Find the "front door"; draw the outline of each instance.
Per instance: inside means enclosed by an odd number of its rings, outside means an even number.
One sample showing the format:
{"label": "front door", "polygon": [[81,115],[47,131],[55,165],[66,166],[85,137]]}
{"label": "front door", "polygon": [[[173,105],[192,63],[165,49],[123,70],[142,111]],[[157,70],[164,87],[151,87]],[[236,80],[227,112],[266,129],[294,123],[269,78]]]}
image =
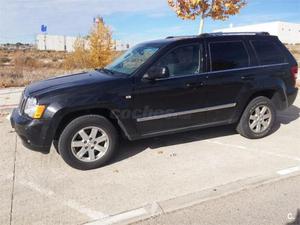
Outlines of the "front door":
{"label": "front door", "polygon": [[167,67],[171,76],[167,78],[157,79],[152,81],[141,79],[137,81],[133,96],[134,105],[136,116],[136,127],[138,132],[144,136],[149,136],[161,133],[169,132],[182,129],[189,127],[196,126],[205,122],[205,118],[204,113],[200,111],[205,105],[205,94],[202,88],[206,77],[201,75],[202,69],[202,44],[196,43],[187,45],[179,46],[171,50],[155,62],[153,66]]}

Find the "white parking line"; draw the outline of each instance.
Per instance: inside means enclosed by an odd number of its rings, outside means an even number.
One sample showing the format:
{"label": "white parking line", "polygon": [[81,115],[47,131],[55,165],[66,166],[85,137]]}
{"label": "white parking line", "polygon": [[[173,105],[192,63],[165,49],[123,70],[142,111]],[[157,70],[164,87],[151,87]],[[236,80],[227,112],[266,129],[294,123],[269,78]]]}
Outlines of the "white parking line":
{"label": "white parking line", "polygon": [[242,149],[248,150],[247,149],[245,146],[237,145],[222,143],[218,141],[206,140],[204,141],[210,143],[224,146],[228,147],[232,147]]}
{"label": "white parking line", "polygon": [[254,151],[265,154],[277,157],[293,160],[298,161],[300,161],[300,158],[298,157],[294,157],[282,154],[274,153],[275,152],[266,151],[259,149],[259,150],[247,148],[247,147],[239,145],[228,144],[217,141],[207,140],[204,141],[210,143],[224,146],[229,147],[238,148],[236,149],[241,149],[249,151]]}
{"label": "white parking line", "polygon": [[40,194],[44,195],[48,197],[54,196],[54,192],[48,189],[46,189],[32,182],[24,180],[20,180],[18,183],[22,185],[28,187],[26,188],[30,188],[30,189],[40,193]]}
{"label": "white parking line", "polygon": [[85,215],[91,219],[94,220],[98,220],[107,217],[104,213],[90,209],[73,200],[66,200],[68,201],[63,200],[59,197],[51,190],[43,187],[35,183],[25,180],[20,180],[18,183],[24,186],[41,194],[47,197],[59,202],[64,205],[79,212],[80,213]]}
{"label": "white parking line", "polygon": [[299,171],[300,171],[300,167],[298,165],[297,167],[293,167],[277,171],[277,174],[284,176],[285,175]]}

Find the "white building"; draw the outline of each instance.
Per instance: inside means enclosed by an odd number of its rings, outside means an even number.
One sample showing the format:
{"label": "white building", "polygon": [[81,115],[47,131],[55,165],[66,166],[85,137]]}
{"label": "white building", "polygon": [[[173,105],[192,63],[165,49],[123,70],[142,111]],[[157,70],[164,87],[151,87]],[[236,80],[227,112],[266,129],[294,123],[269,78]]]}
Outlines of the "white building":
{"label": "white building", "polygon": [[[36,41],[37,49],[40,50],[61,51],[73,52],[74,50],[74,45],[76,41],[78,39],[77,37],[65,36],[40,34],[36,36]],[[125,44],[120,41],[115,41],[114,44],[114,49],[117,51],[124,51],[128,49],[129,48],[129,44]],[[85,46],[88,50],[89,44],[88,40],[82,38],[83,43],[84,42]]]}
{"label": "white building", "polygon": [[114,49],[117,51],[125,51],[129,49],[130,47],[130,45],[122,42],[118,40],[114,41]]}
{"label": "white building", "polygon": [[251,25],[234,27],[226,28],[222,29],[214,30],[214,32],[268,32],[272,35],[278,36],[281,41],[286,44],[299,44],[300,42],[300,24],[283,22],[279,21],[275,21],[275,22],[264,23]]}
{"label": "white building", "polygon": [[[75,42],[77,39],[77,37],[64,36],[56,35],[49,35],[39,34],[38,36],[37,34],[36,41],[37,49],[40,50],[60,51],[65,51],[70,52],[74,51],[74,46]],[[83,39],[83,41],[87,42],[88,41]]]}

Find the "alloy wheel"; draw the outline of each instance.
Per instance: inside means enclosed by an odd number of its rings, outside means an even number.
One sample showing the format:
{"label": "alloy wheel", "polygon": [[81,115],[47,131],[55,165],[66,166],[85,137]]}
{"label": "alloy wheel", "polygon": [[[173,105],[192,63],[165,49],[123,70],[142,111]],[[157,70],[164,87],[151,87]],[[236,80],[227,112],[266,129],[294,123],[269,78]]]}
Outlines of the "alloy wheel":
{"label": "alloy wheel", "polygon": [[264,105],[259,105],[261,106],[257,106],[251,113],[249,119],[249,126],[252,132],[253,131],[255,133],[261,133],[268,129],[271,123],[272,118],[272,114],[270,109],[268,106]]}
{"label": "alloy wheel", "polygon": [[71,142],[71,146],[72,152],[75,157],[81,161],[88,162],[92,162],[96,161],[102,157],[104,156],[108,149],[109,145],[109,140],[108,136],[105,131],[98,127],[87,127],[78,131],[73,137]]}

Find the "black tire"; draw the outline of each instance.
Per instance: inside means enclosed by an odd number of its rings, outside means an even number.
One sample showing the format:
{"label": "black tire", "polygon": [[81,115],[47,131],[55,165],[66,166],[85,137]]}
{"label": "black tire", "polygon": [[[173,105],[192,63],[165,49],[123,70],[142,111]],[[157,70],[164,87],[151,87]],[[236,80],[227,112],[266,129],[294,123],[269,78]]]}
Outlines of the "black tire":
{"label": "black tire", "polygon": [[[104,117],[97,115],[86,115],[77,118],[70,122],[65,128],[61,134],[58,144],[59,153],[65,162],[72,167],[81,170],[88,170],[98,168],[105,165],[112,157],[117,148],[118,142],[118,135],[117,131],[110,121]],[[109,144],[107,149],[103,156],[95,161],[87,162],[80,160],[76,157],[72,151],[71,145],[72,139],[77,132],[87,127],[92,127],[97,127],[103,130],[108,136]]]}
{"label": "black tire", "polygon": [[59,140],[55,139],[53,141],[53,145],[57,153],[60,154],[59,150],[58,149],[58,144]]}
{"label": "black tire", "polygon": [[[241,117],[236,129],[239,134],[247,138],[252,139],[257,139],[262,138],[268,135],[272,132],[272,129],[276,120],[276,110],[272,102],[269,98],[262,96],[260,96],[255,98],[248,104]],[[269,109],[271,114],[271,118],[269,124],[265,130],[261,132],[257,133],[252,130],[249,123],[250,115],[254,112],[256,108],[261,106],[267,106]]]}

